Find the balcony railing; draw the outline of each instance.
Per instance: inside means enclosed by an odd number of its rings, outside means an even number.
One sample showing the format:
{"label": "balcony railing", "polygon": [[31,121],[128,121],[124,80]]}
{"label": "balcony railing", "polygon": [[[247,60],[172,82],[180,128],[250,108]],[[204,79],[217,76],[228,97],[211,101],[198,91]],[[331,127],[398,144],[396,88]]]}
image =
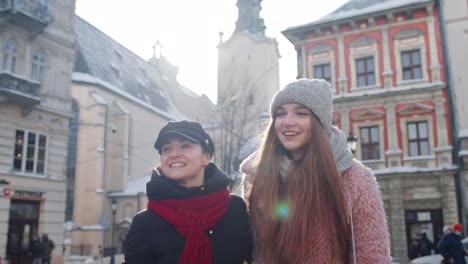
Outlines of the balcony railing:
{"label": "balcony railing", "polygon": [[30,106],[35,105],[40,103],[40,99],[39,94],[40,83],[31,81],[20,76],[7,72],[0,72],[0,96],[6,98],[8,101],[20,104],[21,105]]}
{"label": "balcony railing", "polygon": [[13,18],[15,22],[22,24],[28,27],[35,27],[39,29],[43,29],[48,23],[49,19],[48,4],[48,0],[0,0],[0,16]]}

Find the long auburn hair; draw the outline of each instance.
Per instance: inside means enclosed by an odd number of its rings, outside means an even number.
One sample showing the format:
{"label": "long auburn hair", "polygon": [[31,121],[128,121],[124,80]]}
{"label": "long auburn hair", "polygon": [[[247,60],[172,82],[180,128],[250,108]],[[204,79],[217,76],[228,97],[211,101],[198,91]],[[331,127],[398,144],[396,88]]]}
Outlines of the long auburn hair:
{"label": "long auburn hair", "polygon": [[[305,147],[303,157],[298,161],[294,161],[288,170],[286,180],[282,180],[279,175],[281,163],[287,151],[282,145],[275,132],[275,117],[273,118],[264,134],[261,148],[257,157],[257,172],[248,198],[255,246],[255,258],[261,263],[303,263],[313,261],[308,259],[311,253],[311,241],[316,241],[318,228],[325,229],[332,252],[327,252],[332,259],[332,263],[345,263],[349,261],[350,253],[350,227],[347,221],[347,208],[343,190],[327,134],[314,114],[312,116],[311,140]],[[275,212],[276,208],[282,203],[287,205],[288,216],[284,219],[280,219]]]}

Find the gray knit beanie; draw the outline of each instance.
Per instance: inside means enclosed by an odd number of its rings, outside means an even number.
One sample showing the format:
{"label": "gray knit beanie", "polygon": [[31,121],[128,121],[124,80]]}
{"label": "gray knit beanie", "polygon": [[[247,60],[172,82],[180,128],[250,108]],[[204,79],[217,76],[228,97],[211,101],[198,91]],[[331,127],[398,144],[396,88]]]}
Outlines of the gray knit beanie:
{"label": "gray knit beanie", "polygon": [[274,118],[275,112],[282,104],[289,103],[298,103],[310,109],[319,120],[324,128],[329,131],[332,125],[332,111],[333,113],[332,100],[331,85],[323,79],[299,79],[288,84],[274,95],[270,107],[271,118]]}
{"label": "gray knit beanie", "polygon": [[[327,133],[333,155],[335,159],[337,169],[340,175],[353,164],[353,156],[347,147],[346,140],[346,135],[338,128],[332,125],[332,115],[333,111],[331,85],[323,79],[299,79],[288,84],[274,95],[270,107],[271,118],[273,119],[276,111],[282,104],[289,103],[298,103],[310,109],[319,120]],[[282,170],[287,171],[283,167],[288,167],[291,162],[286,162],[286,164],[282,164]],[[284,157],[287,161],[287,156]]]}

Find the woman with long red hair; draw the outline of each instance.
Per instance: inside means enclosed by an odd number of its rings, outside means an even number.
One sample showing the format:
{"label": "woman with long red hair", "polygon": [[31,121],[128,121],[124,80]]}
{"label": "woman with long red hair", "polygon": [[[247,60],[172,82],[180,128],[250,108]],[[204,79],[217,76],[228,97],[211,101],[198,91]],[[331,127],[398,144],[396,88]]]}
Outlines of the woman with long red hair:
{"label": "woman with long red hair", "polygon": [[367,264],[390,263],[389,240],[383,203],[375,176],[372,171],[353,159],[353,155],[347,148],[346,137],[342,131],[332,125],[332,96],[330,84],[323,80],[311,79],[300,79],[289,84],[274,95],[270,108],[271,120],[265,130],[262,144],[259,150],[244,161],[241,166],[241,170],[244,174],[245,197],[248,202],[254,239],[254,258],[256,264],[311,263],[352,263]]}

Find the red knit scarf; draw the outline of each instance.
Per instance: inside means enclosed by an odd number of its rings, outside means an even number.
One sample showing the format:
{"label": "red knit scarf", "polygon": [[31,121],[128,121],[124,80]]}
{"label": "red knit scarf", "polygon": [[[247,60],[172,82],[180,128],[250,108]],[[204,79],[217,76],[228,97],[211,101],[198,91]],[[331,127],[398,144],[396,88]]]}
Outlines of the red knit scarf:
{"label": "red knit scarf", "polygon": [[211,258],[212,254],[210,240],[204,231],[214,226],[218,222],[228,209],[228,204],[230,196],[228,188],[202,196],[184,199],[150,200],[148,203],[148,207],[174,226],[179,233],[187,239],[181,256],[177,264],[210,264],[212,260]]}

